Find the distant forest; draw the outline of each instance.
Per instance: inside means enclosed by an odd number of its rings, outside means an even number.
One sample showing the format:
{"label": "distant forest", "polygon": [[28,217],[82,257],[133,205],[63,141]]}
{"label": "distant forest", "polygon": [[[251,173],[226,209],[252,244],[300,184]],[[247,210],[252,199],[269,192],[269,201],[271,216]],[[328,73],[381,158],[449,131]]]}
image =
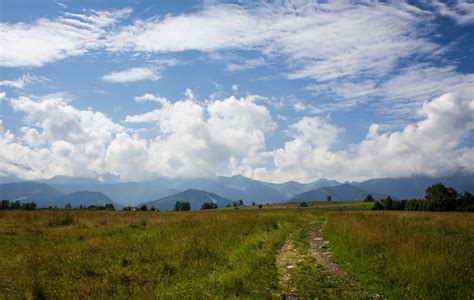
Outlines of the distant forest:
{"label": "distant forest", "polygon": [[425,199],[398,200],[394,200],[389,196],[385,199],[375,201],[371,195],[368,195],[364,201],[369,202],[375,202],[371,210],[395,210],[418,211],[431,211],[446,212],[451,211],[470,212],[474,212],[474,196],[468,192],[461,194],[451,187],[447,187],[441,183],[437,183],[427,188],[426,191]]}

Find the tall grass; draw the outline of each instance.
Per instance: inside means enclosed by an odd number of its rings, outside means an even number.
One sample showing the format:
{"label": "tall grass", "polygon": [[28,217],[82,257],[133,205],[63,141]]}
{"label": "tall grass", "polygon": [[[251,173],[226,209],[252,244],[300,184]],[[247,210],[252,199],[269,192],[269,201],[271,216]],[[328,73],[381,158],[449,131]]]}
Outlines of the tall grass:
{"label": "tall grass", "polygon": [[336,261],[376,290],[391,298],[465,299],[474,297],[474,214],[452,213],[403,212],[358,212],[336,213],[328,213],[328,223],[324,230],[324,234],[330,241],[330,247]]}
{"label": "tall grass", "polygon": [[300,214],[293,211],[235,210],[220,210],[207,212],[177,213],[86,211],[72,211],[0,212],[0,295],[6,298],[18,298],[40,296],[59,298],[151,298],[191,298],[216,297],[221,298],[238,297],[271,298],[277,287],[277,276],[274,262],[275,254],[284,242],[288,235],[298,224],[312,217],[308,214]]}

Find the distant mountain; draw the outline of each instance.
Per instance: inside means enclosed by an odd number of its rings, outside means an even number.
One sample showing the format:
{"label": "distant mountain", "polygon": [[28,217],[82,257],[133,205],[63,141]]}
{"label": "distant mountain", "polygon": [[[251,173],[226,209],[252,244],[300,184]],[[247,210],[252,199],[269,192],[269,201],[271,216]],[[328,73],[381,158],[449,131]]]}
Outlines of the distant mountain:
{"label": "distant mountain", "polygon": [[125,205],[135,206],[143,202],[150,201],[176,193],[185,189],[174,189],[171,183],[164,179],[155,181],[143,182],[108,183],[76,184],[50,184],[55,188],[64,193],[70,193],[78,191],[89,191],[100,192],[104,194],[115,201]]}
{"label": "distant mountain", "polygon": [[99,192],[81,191],[63,195],[62,195],[53,199],[54,204],[58,207],[63,207],[68,203],[72,205],[72,207],[78,207],[82,205],[86,207],[93,205],[101,206],[105,206],[106,204],[110,204],[114,205],[115,209],[122,209],[123,205],[115,202],[104,194]]}
{"label": "distant mountain", "polygon": [[352,183],[356,186],[371,193],[380,193],[390,195],[402,199],[419,198],[424,198],[425,194],[426,188],[434,184],[439,182],[451,187],[452,187],[462,194],[465,190],[474,194],[474,174],[469,174],[458,173],[451,176],[441,177],[433,177],[425,175],[416,175],[409,177],[373,179],[358,183]]}
{"label": "distant mountain", "polygon": [[64,193],[70,193],[76,191],[94,191],[103,193],[115,201],[127,205],[135,206],[140,203],[147,202],[184,191],[190,189],[204,190],[232,200],[237,201],[241,199],[248,204],[252,202],[261,203],[272,203],[283,202],[288,199],[288,195],[271,186],[267,183],[242,176],[236,176],[228,177],[220,176],[222,177],[202,178],[178,178],[174,179],[166,178],[159,178],[152,181],[144,182],[132,182],[108,184],[99,183],[85,184],[50,184],[55,188]]}
{"label": "distant mountain", "polygon": [[55,176],[51,178],[43,181],[40,182],[42,182],[50,184],[95,184],[102,183],[96,179],[92,179],[83,177],[79,177],[59,176]]}
{"label": "distant mountain", "polygon": [[[99,192],[104,194],[115,202],[126,205],[136,206],[140,203],[149,202],[190,189],[201,190],[216,194],[234,201],[242,200],[248,204],[252,202],[259,203],[282,203],[302,193],[341,185],[339,182],[322,178],[310,183],[301,183],[294,181],[278,184],[254,180],[240,175],[229,177],[224,176],[207,178],[170,178],[162,177],[151,181],[141,182],[110,182],[117,179],[110,174],[108,183],[103,180],[62,176],[57,176],[41,182],[55,189],[57,194],[67,194],[82,191]],[[399,178],[391,178],[373,179],[362,182],[354,182],[349,184],[373,195],[391,195],[394,199],[423,198],[427,187],[438,182],[453,187],[460,192],[469,191],[474,194],[474,175],[470,174],[459,173],[452,176],[440,177],[433,177],[421,175]],[[32,192],[30,188],[20,189],[20,197],[30,197]],[[0,176],[0,182],[14,180],[21,181],[17,178],[9,176]],[[42,199],[41,193],[36,193],[36,199]],[[46,199],[51,200],[51,194],[45,193]],[[0,194],[9,191],[11,187],[5,191],[1,190]]]}
{"label": "distant mountain", "polygon": [[17,182],[21,182],[26,181],[21,179],[16,176],[12,175],[0,175],[0,184],[11,183]]}
{"label": "distant mountain", "polygon": [[186,201],[190,203],[192,210],[199,210],[204,202],[211,202],[215,203],[220,207],[224,207],[232,201],[228,199],[220,196],[219,195],[201,190],[192,189],[188,189],[188,190],[153,201],[148,202],[138,205],[147,205],[149,208],[153,206],[161,210],[173,210],[175,205],[176,201]]}
{"label": "distant mountain", "polygon": [[274,188],[280,192],[287,199],[288,199],[298,194],[308,191],[320,188],[321,187],[328,187],[342,184],[340,182],[323,178],[318,180],[311,183],[307,183],[305,184],[294,181],[291,181],[284,183],[279,184],[275,183],[266,183],[270,186]]}
{"label": "distant mountain", "polygon": [[[332,201],[359,201],[364,199],[370,193],[350,184],[345,184],[328,187],[323,187],[313,190],[302,193],[295,196],[290,199],[289,202],[299,202],[306,201],[304,202],[315,201],[326,201],[328,196],[332,196]],[[377,193],[371,195],[375,198],[381,198],[384,196]]]}
{"label": "distant mountain", "polygon": [[60,192],[47,184],[42,183],[32,182],[24,181],[26,182],[18,182],[14,183],[0,184],[0,199],[5,200],[19,200],[23,202],[34,202],[40,207],[46,207],[53,204],[53,199],[61,195],[61,192]]}

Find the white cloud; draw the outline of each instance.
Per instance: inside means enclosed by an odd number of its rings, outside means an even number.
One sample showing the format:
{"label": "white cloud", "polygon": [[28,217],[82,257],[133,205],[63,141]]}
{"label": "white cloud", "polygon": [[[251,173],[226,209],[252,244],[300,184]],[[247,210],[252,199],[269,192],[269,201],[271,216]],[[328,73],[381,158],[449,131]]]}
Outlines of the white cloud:
{"label": "white cloud", "polygon": [[454,2],[449,5],[440,1],[435,1],[430,3],[436,7],[440,15],[452,18],[460,25],[469,25],[474,24],[474,3],[467,1],[463,0],[459,0]]}
{"label": "white cloud", "polygon": [[4,92],[0,92],[0,102],[6,97],[6,93]]}
{"label": "white cloud", "polygon": [[0,154],[0,160],[4,170],[10,173],[29,179],[50,177],[56,175],[92,176],[102,173],[106,168],[103,155],[109,143],[114,140],[116,134],[125,131],[123,127],[114,123],[107,117],[101,113],[84,110],[78,110],[62,99],[56,96],[47,96],[36,100],[26,97],[21,97],[11,100],[11,105],[15,111],[24,113],[26,123],[31,125],[21,128],[22,135],[14,139],[3,141]]}
{"label": "white cloud", "polygon": [[82,55],[91,50],[102,47],[102,43],[101,39],[105,37],[109,28],[120,19],[130,15],[131,9],[121,9],[123,10],[103,11],[92,11],[82,14],[73,14],[69,13],[55,19],[39,19],[32,23],[0,23],[0,66],[4,67],[41,66],[45,64],[73,56]]}
{"label": "white cloud", "polygon": [[301,112],[306,110],[306,107],[304,103],[298,101],[294,104],[293,105],[293,109],[298,112]]}
{"label": "white cloud", "polygon": [[240,87],[236,84],[233,84],[231,88],[233,93],[234,93],[238,92],[239,88]]}
{"label": "white cloud", "polygon": [[166,103],[169,101],[164,97],[156,96],[152,94],[148,93],[143,94],[145,95],[133,97],[136,102],[142,102],[147,101],[156,102],[162,104]]}
{"label": "white cloud", "polygon": [[276,128],[268,109],[263,105],[256,103],[258,96],[249,96],[239,99],[232,96],[221,100],[201,102],[188,98],[174,102],[164,101],[160,108],[146,114],[126,117],[126,122],[151,122],[157,125],[158,132],[156,136],[148,139],[130,134],[131,130],[112,121],[106,116],[98,112],[77,109],[63,99],[56,96],[48,96],[37,99],[22,97],[11,99],[11,105],[15,111],[24,113],[27,126],[22,127],[17,137],[0,125],[0,167],[4,172],[28,179],[51,177],[55,175],[96,176],[111,173],[125,180],[140,180],[159,175],[191,177],[241,173],[259,179],[274,181],[298,180],[309,181],[323,176],[343,180],[352,180],[383,176],[400,176],[422,173],[437,175],[453,172],[462,168],[473,171],[474,152],[463,144],[470,136],[474,128],[474,100],[458,97],[454,94],[446,94],[430,102],[425,102],[419,112],[421,120],[410,124],[397,131],[381,132],[377,123],[371,126],[365,139],[343,150],[333,151],[343,129],[331,124],[327,119],[316,117],[305,117],[289,127],[290,139],[283,147],[268,151],[266,144],[267,136]]}
{"label": "white cloud", "polygon": [[0,86],[4,86],[6,87],[18,89],[22,89],[27,85],[35,81],[44,80],[45,80],[45,78],[34,76],[28,74],[20,77],[16,80],[4,80],[0,81]]}
{"label": "white cloud", "polygon": [[[173,52],[191,50],[210,52],[229,49],[258,50],[267,56],[286,55],[293,70],[288,78],[312,78],[316,80],[326,80],[340,77],[383,74],[393,69],[398,60],[417,54],[432,54],[438,47],[412,30],[430,19],[430,14],[407,4],[399,3],[390,5],[316,4],[301,4],[295,5],[267,5],[253,6],[220,4],[207,6],[199,12],[137,21],[132,25],[122,28],[120,32],[109,39],[109,50],[114,51],[129,50],[151,52]],[[239,63],[231,63],[227,68],[232,71],[248,69],[247,65],[264,64],[263,58],[241,58]]]}
{"label": "white cloud", "polygon": [[256,177],[262,179],[285,181],[289,179],[307,181],[322,177],[327,177],[342,180],[354,180],[378,177],[401,176],[423,173],[434,175],[444,174],[462,169],[474,171],[472,160],[472,148],[467,148],[460,146],[469,137],[474,127],[474,100],[469,100],[458,98],[453,94],[446,94],[429,102],[425,102],[419,112],[422,119],[418,122],[408,125],[401,130],[384,133],[379,133],[379,127],[376,123],[371,126],[366,138],[358,144],[353,145],[343,151],[332,151],[331,146],[336,140],[339,129],[326,121],[318,118],[305,118],[292,126],[296,132],[293,139],[285,143],[284,147],[274,150],[274,169],[259,168],[247,171]]}
{"label": "white cloud", "polygon": [[119,83],[132,82],[144,80],[159,80],[161,77],[157,69],[146,67],[141,67],[139,68],[132,68],[122,71],[112,72],[103,76],[101,79],[108,82],[113,83]]}

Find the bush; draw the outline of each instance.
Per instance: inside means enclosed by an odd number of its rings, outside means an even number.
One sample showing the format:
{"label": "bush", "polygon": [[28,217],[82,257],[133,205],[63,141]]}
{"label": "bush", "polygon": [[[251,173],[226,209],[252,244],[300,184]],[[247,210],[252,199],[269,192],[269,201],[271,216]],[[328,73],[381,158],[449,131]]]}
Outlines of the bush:
{"label": "bush", "polygon": [[303,201],[304,202],[301,202],[299,206],[302,207],[308,207],[308,204],[307,203]]}
{"label": "bush", "polygon": [[189,202],[185,201],[176,201],[175,207],[175,211],[189,211],[191,208],[191,206]]}
{"label": "bush", "polygon": [[204,202],[201,207],[201,210],[214,209],[218,208],[218,205],[216,203],[210,202]]}

